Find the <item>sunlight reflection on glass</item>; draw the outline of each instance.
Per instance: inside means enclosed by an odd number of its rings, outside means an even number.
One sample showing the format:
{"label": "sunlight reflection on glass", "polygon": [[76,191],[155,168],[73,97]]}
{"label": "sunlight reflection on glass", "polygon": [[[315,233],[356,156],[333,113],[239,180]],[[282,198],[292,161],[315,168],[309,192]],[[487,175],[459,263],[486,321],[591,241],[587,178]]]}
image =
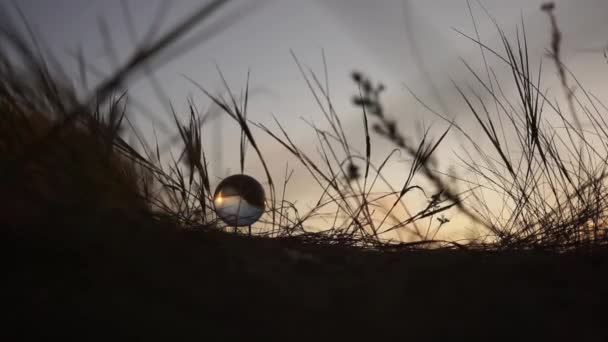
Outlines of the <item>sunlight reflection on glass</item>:
{"label": "sunlight reflection on glass", "polygon": [[265,206],[265,194],[263,188],[259,182],[253,178],[249,176],[241,174],[226,177],[217,187],[214,196],[214,203],[217,215],[228,225],[236,227],[241,226],[249,226],[258,221],[264,212]]}

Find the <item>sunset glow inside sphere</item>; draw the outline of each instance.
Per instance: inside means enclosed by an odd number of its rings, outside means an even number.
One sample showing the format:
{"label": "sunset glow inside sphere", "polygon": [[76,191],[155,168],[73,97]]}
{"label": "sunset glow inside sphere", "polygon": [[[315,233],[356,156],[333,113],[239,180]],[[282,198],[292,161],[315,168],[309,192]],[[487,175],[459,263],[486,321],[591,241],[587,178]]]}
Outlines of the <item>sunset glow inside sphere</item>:
{"label": "sunset glow inside sphere", "polygon": [[225,178],[216,188],[214,195],[214,203],[217,215],[229,226],[249,226],[256,222],[263,215],[265,208],[265,195],[263,187],[257,180],[250,176],[242,174],[237,174]]}

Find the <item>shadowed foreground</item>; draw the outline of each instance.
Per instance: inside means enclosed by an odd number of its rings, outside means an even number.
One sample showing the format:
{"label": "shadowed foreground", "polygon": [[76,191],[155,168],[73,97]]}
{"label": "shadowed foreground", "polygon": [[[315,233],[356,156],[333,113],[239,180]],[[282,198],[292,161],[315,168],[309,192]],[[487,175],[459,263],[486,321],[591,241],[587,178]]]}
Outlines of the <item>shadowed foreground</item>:
{"label": "shadowed foreground", "polygon": [[570,253],[559,255],[537,252],[490,252],[453,250],[382,252],[332,246],[307,245],[297,240],[251,238],[216,232],[182,232],[157,222],[145,223],[109,216],[87,224],[75,217],[63,220],[63,228],[51,228],[48,221],[37,226],[17,227],[2,238],[5,275],[2,292],[6,320],[2,334],[13,340],[29,338],[68,337],[83,340],[127,339],[132,340],[193,340],[203,337],[240,337],[267,336],[306,340],[335,336],[340,338],[367,337],[375,340],[391,336],[412,340],[459,338],[497,340],[520,340],[525,339],[599,341],[608,337],[603,326],[608,295],[608,251],[602,250]]}

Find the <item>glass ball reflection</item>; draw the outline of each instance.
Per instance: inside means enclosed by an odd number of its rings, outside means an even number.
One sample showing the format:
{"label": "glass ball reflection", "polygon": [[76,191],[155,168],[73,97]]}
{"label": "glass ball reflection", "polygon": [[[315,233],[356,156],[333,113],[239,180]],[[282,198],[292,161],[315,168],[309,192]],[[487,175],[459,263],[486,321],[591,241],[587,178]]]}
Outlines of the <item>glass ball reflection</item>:
{"label": "glass ball reflection", "polygon": [[265,193],[263,188],[257,180],[250,176],[242,174],[237,174],[225,178],[216,188],[214,195],[214,203],[217,215],[228,225],[236,227],[241,226],[249,226],[256,222],[263,215],[265,208]]}

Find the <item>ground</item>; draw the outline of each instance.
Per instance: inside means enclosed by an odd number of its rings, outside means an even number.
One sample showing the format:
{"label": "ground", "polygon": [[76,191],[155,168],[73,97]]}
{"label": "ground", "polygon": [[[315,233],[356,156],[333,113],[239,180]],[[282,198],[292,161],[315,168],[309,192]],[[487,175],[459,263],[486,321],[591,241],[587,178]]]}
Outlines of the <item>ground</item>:
{"label": "ground", "polygon": [[363,339],[399,338],[403,340],[533,340],[605,341],[608,335],[603,325],[608,298],[608,250],[599,250],[559,254],[537,251],[497,252],[462,250],[430,250],[372,251],[348,247],[310,245],[296,239],[257,238],[212,231],[181,231],[167,224],[132,222],[126,217],[120,226],[115,219],[99,218],[93,223],[83,225],[81,220],[65,220],[62,229],[42,223],[36,227],[15,227],[2,238],[6,276],[3,285],[5,327],[1,331],[11,340],[62,338],[84,340],[190,340],[230,338],[270,337],[294,340]]}

